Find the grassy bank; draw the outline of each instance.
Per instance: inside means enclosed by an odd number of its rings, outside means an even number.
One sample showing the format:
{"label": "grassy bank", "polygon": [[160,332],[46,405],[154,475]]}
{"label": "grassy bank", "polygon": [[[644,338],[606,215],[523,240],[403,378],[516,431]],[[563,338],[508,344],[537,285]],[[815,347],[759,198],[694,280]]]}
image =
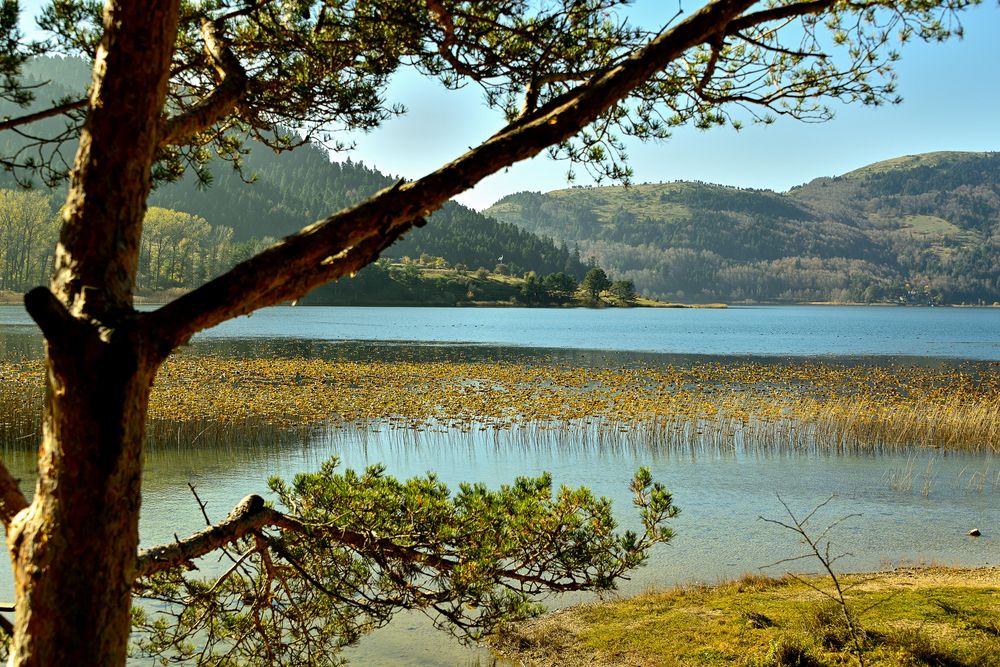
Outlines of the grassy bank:
{"label": "grassy bank", "polygon": [[[749,575],[739,581],[713,586],[691,586],[612,602],[589,604],[560,610],[536,620],[499,639],[495,649],[519,665],[666,666],[731,665],[735,667],[858,665],[855,646],[840,608],[809,586],[790,577],[776,579]],[[928,568],[843,577],[846,583],[855,587],[847,594],[847,604],[858,616],[864,665],[903,667],[920,665],[990,667],[1000,666],[1000,568],[968,570]],[[829,580],[811,579],[813,585],[829,590]]]}
{"label": "grassy bank", "polygon": [[[473,271],[463,268],[450,267],[441,262],[383,262],[367,269],[350,280],[341,280],[318,288],[303,298],[302,305],[411,306],[454,306],[613,307],[690,307],[682,304],[673,304],[635,295],[625,301],[606,290],[595,300],[591,299],[569,275],[563,275],[569,284],[564,284],[556,291],[550,292],[542,278],[534,274],[512,275],[505,271],[492,271],[482,268]],[[725,307],[725,304],[710,304],[711,307]]]}
{"label": "grassy bank", "polygon": [[[922,447],[1000,451],[1000,376],[993,365],[945,368],[854,365],[808,362],[790,364],[754,362],[700,363],[679,367],[595,368],[551,364],[387,361],[361,362],[295,358],[233,358],[184,354],[170,360],[159,374],[150,405],[151,426],[181,424],[188,430],[234,441],[240,429],[257,424],[293,428],[353,428],[469,431],[491,428],[533,444],[597,443],[647,447],[692,446],[779,450],[791,448],[862,449]],[[41,364],[37,361],[0,363],[0,442],[25,437],[35,430],[41,403]],[[985,482],[1000,486],[1000,473]]]}

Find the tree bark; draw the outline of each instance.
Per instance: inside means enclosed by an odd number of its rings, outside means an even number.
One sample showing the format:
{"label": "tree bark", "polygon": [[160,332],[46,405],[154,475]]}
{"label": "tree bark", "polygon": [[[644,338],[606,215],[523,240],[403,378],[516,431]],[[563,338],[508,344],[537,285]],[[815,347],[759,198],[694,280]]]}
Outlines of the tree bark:
{"label": "tree bark", "polygon": [[[156,551],[137,562],[142,440],[150,389],[158,367],[167,354],[198,331],[231,318],[300,295],[318,285],[357,270],[374,260],[380,251],[447,200],[503,168],[576,134],[646,79],[695,46],[767,20],[825,10],[835,0],[816,0],[746,14],[755,0],[719,0],[704,6],[616,66],[519,118],[478,147],[417,181],[395,186],[307,228],[154,313],[139,315],[132,307],[143,221],[156,149],[214,124],[236,105],[246,85],[245,75],[207,23],[204,37],[221,79],[219,87],[189,114],[162,120],[177,20],[179,0],[107,0],[103,39],[96,56],[87,114],[71,179],[50,289],[36,288],[25,297],[26,306],[46,340],[46,401],[37,486],[32,504],[27,504],[10,475],[0,466],[0,520],[4,521],[15,576],[16,614],[11,665],[125,665],[131,590],[137,572],[172,554]],[[177,558],[189,557],[219,535],[207,534],[185,544]],[[260,510],[247,522],[263,521],[258,502],[247,508]],[[249,526],[238,515],[231,521],[233,529]]]}
{"label": "tree bark", "polygon": [[111,0],[105,8],[105,33],[96,57],[88,114],[71,178],[50,291],[40,287],[26,295],[25,306],[43,331],[46,345],[46,400],[37,487],[32,503],[12,518],[6,534],[15,576],[16,615],[10,665],[124,665],[130,628],[130,598],[136,564],[140,494],[141,445],[150,386],[163,353],[152,345],[131,304],[142,225],[158,141],[158,124],[166,93],[170,59],[177,29],[177,0],[144,3]]}

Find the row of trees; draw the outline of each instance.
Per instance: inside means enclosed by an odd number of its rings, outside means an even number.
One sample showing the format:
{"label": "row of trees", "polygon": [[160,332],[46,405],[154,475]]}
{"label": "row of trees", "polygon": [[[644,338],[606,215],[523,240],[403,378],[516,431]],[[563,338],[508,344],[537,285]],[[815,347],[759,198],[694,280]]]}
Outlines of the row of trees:
{"label": "row of trees", "polygon": [[[137,290],[158,291],[179,288],[193,288],[220,274],[227,268],[272,244],[275,239],[268,237],[238,241],[235,229],[224,225],[212,225],[202,216],[159,207],[151,207],[146,213],[137,269]],[[41,192],[20,190],[0,190],[0,289],[23,292],[46,280],[52,269],[53,256],[58,230],[58,215],[52,210],[51,199]],[[523,293],[526,303],[564,303],[572,300],[578,281],[586,270],[577,252],[572,253],[538,237],[509,225],[488,227],[476,231],[487,235],[508,226],[514,233],[502,239],[494,237],[491,243],[478,243],[475,238],[449,245],[449,239],[460,239],[463,225],[460,217],[452,221],[457,228],[430,238],[430,244],[410,244],[417,248],[428,247],[447,250],[450,256],[478,259],[495,259],[487,248],[502,240],[519,239],[519,260],[537,258],[543,266],[563,266],[565,270],[550,273],[541,292],[529,286]],[[365,279],[346,283],[333,302],[370,303],[405,303],[410,300],[417,302],[450,303],[482,297],[475,293],[464,299],[457,291],[454,297],[436,293],[432,282],[414,291],[415,278],[404,271],[392,276],[386,264],[364,271]],[[509,274],[529,273],[532,287],[535,273],[515,263],[497,265],[498,272]],[[430,256],[423,252],[417,261],[403,255],[404,267],[418,274],[417,265],[430,266]],[[434,258],[435,266],[448,267],[453,264],[441,256]],[[403,247],[391,253],[398,256]]]}
{"label": "row of trees", "polygon": [[521,289],[521,297],[524,302],[530,304],[556,304],[579,303],[586,305],[598,305],[605,303],[620,306],[630,306],[636,303],[638,297],[632,280],[611,281],[604,270],[595,266],[588,271],[582,280],[578,282],[571,276],[562,272],[554,273],[541,278],[531,274],[526,275],[524,284]]}
{"label": "row of trees", "polygon": [[[233,229],[225,226],[213,226],[200,216],[151,206],[146,215],[138,262],[137,288],[144,291],[194,287],[217,275],[261,247],[273,243],[273,238],[235,243]],[[0,290],[24,292],[46,281],[52,270],[59,225],[59,214],[54,211],[49,197],[39,191],[0,189]]]}
{"label": "row of trees", "polygon": [[471,272],[464,264],[452,267],[441,258],[424,256],[417,260],[406,259],[398,263],[383,258],[366,267],[350,280],[343,280],[319,287],[307,296],[303,303],[326,305],[462,305],[472,303],[519,303],[532,306],[579,305],[595,306],[600,305],[630,306],[636,304],[637,296],[631,280],[610,281],[602,268],[592,267],[581,282],[565,272],[555,272],[542,277],[533,272],[524,273],[523,281],[503,277],[509,274],[501,271],[491,272],[482,266]]}
{"label": "row of trees", "polygon": [[890,263],[851,258],[798,256],[759,261],[737,262],[709,250],[685,248],[662,248],[650,245],[630,246],[602,241],[580,244],[587,252],[600,257],[603,265],[613,267],[619,278],[632,281],[640,292],[658,298],[677,301],[720,301],[727,302],[758,301],[911,302],[922,300],[922,296],[911,294],[906,285],[926,285],[943,303],[991,303],[1000,299],[1000,251],[993,240],[973,246],[963,244],[949,249],[935,250],[901,238],[896,245],[898,260]]}
{"label": "row of trees", "polygon": [[[679,301],[804,301],[993,303],[1000,294],[1000,263],[996,237],[971,247],[958,238],[949,252],[934,251],[918,241],[901,234],[894,239],[892,252],[898,260],[892,264],[838,257],[788,257],[765,261],[737,262],[711,251],[598,241],[584,244],[588,251],[617,267],[622,280],[611,281],[603,270],[596,267],[562,271],[527,271],[519,299],[528,304],[600,303],[602,292],[610,304],[627,305],[634,303],[636,287],[655,297]],[[224,271],[228,267],[273,243],[271,238],[237,241],[235,231],[227,226],[213,226],[200,216],[152,206],[147,213],[138,264],[137,287],[144,292],[194,287]],[[0,290],[25,291],[43,281],[51,268],[59,220],[49,198],[37,191],[0,190]],[[449,284],[446,294],[430,283],[415,291],[407,280],[390,280],[388,275],[346,284],[332,302],[369,303],[398,303],[415,302],[454,303],[490,297]],[[576,253],[562,251],[569,268],[586,266]],[[519,265],[499,264],[496,271],[516,275],[525,272]],[[442,266],[466,266],[435,257]],[[917,292],[906,285],[921,285]]]}
{"label": "row of trees", "polygon": [[140,251],[137,282],[140,289],[159,290],[180,287],[193,287],[214,277],[232,265],[239,254],[239,248],[233,243],[234,233],[232,228],[224,226],[213,227],[203,218],[186,213],[153,207],[147,212]]}
{"label": "row of trees", "polygon": [[39,192],[0,189],[0,290],[17,291],[22,292],[47,281],[53,267],[53,255],[58,232],[58,220],[52,211],[49,199]]}
{"label": "row of trees", "polygon": [[[143,292],[195,287],[223,272],[227,268],[272,244],[273,237],[242,239],[231,226],[210,224],[203,216],[155,206],[146,213],[138,263],[137,288]],[[441,212],[440,226],[445,230],[393,248],[391,255],[410,262],[405,250],[428,248],[470,261],[453,263],[443,256],[434,256],[441,266],[475,266],[495,260],[494,254],[497,247],[514,248],[518,262],[535,261],[539,264],[525,267],[515,261],[497,265],[497,271],[507,274],[529,274],[550,269],[545,286],[540,292],[532,285],[524,293],[526,303],[562,303],[572,300],[577,284],[587,270],[577,250],[573,252],[511,225],[494,223],[478,226],[458,206],[449,206]],[[46,280],[51,270],[58,229],[58,216],[52,205],[52,199],[39,191],[0,189],[0,290],[25,291]],[[406,289],[391,294],[393,286],[387,276],[351,283],[343,292],[352,302],[379,301],[407,302]],[[360,166],[337,173],[378,174]],[[426,264],[431,256],[423,251],[413,264]],[[437,302],[431,290],[420,290],[423,296]],[[406,281],[396,281],[396,288],[406,287]]]}

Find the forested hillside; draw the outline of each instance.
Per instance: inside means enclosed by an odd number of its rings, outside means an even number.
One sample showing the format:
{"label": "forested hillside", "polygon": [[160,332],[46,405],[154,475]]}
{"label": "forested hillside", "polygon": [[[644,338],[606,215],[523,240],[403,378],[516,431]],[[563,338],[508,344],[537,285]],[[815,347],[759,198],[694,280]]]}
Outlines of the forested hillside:
{"label": "forested hillside", "polygon": [[[229,163],[217,159],[209,165],[210,183],[200,183],[190,172],[178,182],[160,182],[150,198],[151,213],[144,236],[139,288],[153,290],[194,286],[273,241],[394,183],[397,179],[350,160],[332,163],[325,150],[311,145],[280,154],[253,143],[238,172]],[[587,270],[578,253],[508,223],[500,223],[466,207],[450,202],[384,254],[391,258],[431,256],[443,258],[448,264],[491,269],[502,263],[504,272],[518,274],[532,271],[542,275],[564,272],[579,281]],[[0,200],[5,222],[0,223],[0,289],[23,291],[45,280],[54,242],[52,221],[63,197],[61,184],[50,190],[36,177],[33,183],[38,195],[26,198],[12,190],[24,182],[24,172],[0,172],[0,188],[10,189]],[[50,105],[52,101],[79,98],[90,71],[81,61],[54,57],[34,59],[25,69],[25,75],[35,87],[36,103],[24,109],[0,101],[0,117],[19,115]],[[52,163],[66,172],[76,146],[37,142],[33,137],[57,137],[64,122],[55,118],[33,125],[31,137],[5,131],[0,137],[4,153],[12,153],[11,146],[25,147],[18,161],[47,162],[55,149],[62,155]],[[40,197],[48,199],[48,210],[40,213]],[[29,221],[45,218],[43,228]],[[16,211],[23,206],[26,214],[19,216]]]}
{"label": "forested hillside", "polygon": [[995,302],[1000,298],[1000,153],[935,153],[880,162],[835,178],[820,178],[783,194],[698,183],[643,184],[630,187],[580,187],[542,194],[527,192],[509,195],[485,212],[531,231],[577,245],[585,256],[593,256],[615,276],[633,280],[640,291],[669,300],[730,301]]}
{"label": "forested hillside", "polygon": [[[266,237],[276,238],[292,233],[308,223],[361,200],[398,180],[351,160],[340,163],[331,162],[323,150],[313,146],[305,146],[279,155],[257,146],[246,157],[241,175],[222,162],[212,165],[213,179],[209,187],[199,187],[193,177],[158,186],[150,201],[161,207],[198,214],[213,224],[233,228],[236,243]],[[503,262],[513,274],[532,270],[540,274],[564,271],[580,279],[587,269],[580,261],[578,254],[509,223],[501,223],[452,201],[428,218],[428,225],[414,230],[387,250],[386,256],[391,258],[430,256],[443,258],[451,264],[463,264],[473,269],[480,267],[492,268]],[[255,181],[249,187],[242,179],[251,175]]]}
{"label": "forested hillside", "polygon": [[[1000,302],[1000,153],[935,153],[887,160],[838,177],[820,178],[784,193],[682,182],[621,187],[579,187],[542,194],[527,192],[507,196],[482,214],[451,202],[388,251],[386,257],[441,257],[450,265],[491,268],[502,263],[507,273],[568,274],[579,281],[587,270],[580,257],[593,258],[615,278],[633,281],[639,292],[675,301],[737,301]],[[193,177],[159,185],[149,201],[162,209],[148,225],[142,279],[149,290],[192,285],[278,238],[393,183],[397,179],[355,162],[332,163],[324,150],[310,146],[279,155],[257,145],[245,158],[241,173],[220,160],[210,165],[211,185],[201,187]],[[23,219],[8,215],[0,224],[0,289],[25,290],[46,274],[54,229],[51,218],[61,202],[61,188],[48,193],[50,212],[42,212],[40,200],[6,196],[0,204],[25,207]],[[80,95],[88,70],[80,61],[40,57],[27,66],[26,74],[33,83],[46,85],[36,90],[36,107]],[[54,144],[32,146],[33,139],[5,131],[0,143],[27,146],[20,160],[48,161]],[[62,120],[50,119],[32,127],[33,133],[52,137],[62,129]],[[31,111],[0,102],[0,116]],[[0,172],[0,187],[15,187],[12,174]],[[72,159],[73,145],[62,147],[64,161]],[[27,220],[46,220],[29,227]]]}

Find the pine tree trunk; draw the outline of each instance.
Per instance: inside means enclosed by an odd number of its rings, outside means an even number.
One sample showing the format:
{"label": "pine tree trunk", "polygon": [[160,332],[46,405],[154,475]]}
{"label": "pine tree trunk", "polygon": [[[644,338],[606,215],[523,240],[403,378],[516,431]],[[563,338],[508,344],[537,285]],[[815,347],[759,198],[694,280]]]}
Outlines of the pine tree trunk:
{"label": "pine tree trunk", "polygon": [[131,307],[142,226],[158,142],[172,49],[177,29],[177,0],[143,1],[109,0],[105,9],[105,32],[95,60],[89,110],[72,174],[50,291],[40,287],[26,296],[26,306],[46,338],[46,401],[37,486],[32,504],[15,517],[7,533],[15,577],[16,615],[10,665],[125,665],[129,627],[130,594],[136,565],[141,473],[141,446],[149,393],[156,369],[167,352]]}
{"label": "pine tree trunk", "polygon": [[101,341],[96,331],[56,344],[48,343],[48,388],[38,483],[34,503],[15,522],[8,538],[14,561],[17,612],[12,665],[124,665],[130,625],[129,608],[138,541],[142,428],[153,370],[130,335],[120,329],[110,342]]}

